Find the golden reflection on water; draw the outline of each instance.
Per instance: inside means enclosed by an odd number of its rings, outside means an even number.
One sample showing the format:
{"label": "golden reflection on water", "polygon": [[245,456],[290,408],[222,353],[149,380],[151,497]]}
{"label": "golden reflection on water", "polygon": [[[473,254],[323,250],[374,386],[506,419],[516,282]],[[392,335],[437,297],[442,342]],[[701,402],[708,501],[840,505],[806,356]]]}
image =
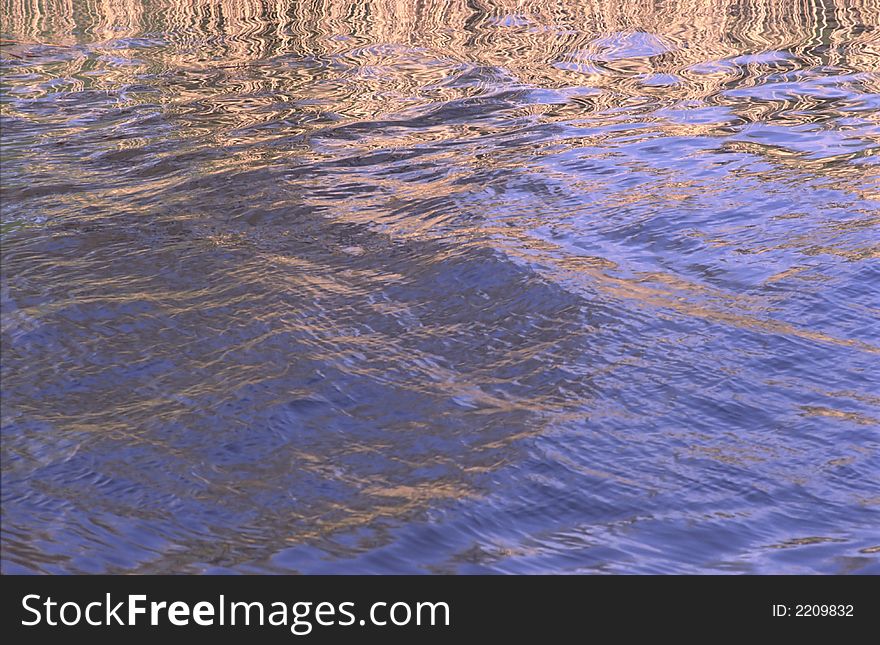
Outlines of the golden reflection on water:
{"label": "golden reflection on water", "polygon": [[[660,321],[681,320],[872,355],[880,349],[864,330],[817,329],[784,307],[790,285],[815,294],[836,267],[816,259],[855,265],[880,258],[880,246],[868,236],[880,223],[875,210],[880,114],[866,102],[880,93],[880,0],[724,0],[446,1],[68,0],[2,0],[2,55],[17,64],[2,116],[46,126],[38,140],[59,143],[90,134],[94,120],[112,114],[107,136],[94,141],[89,160],[123,173],[146,148],[160,170],[139,169],[138,179],[79,194],[74,187],[104,182],[96,168],[77,159],[59,171],[56,160],[22,148],[3,153],[44,180],[13,188],[17,200],[53,198],[82,217],[58,229],[95,225],[82,263],[39,258],[29,266],[68,269],[97,293],[123,291],[120,300],[156,302],[170,318],[202,321],[201,308],[217,285],[163,289],[148,279],[93,276],[113,263],[101,254],[139,241],[100,232],[125,204],[133,216],[149,194],[162,195],[163,208],[189,238],[180,247],[244,253],[249,260],[222,277],[261,294],[296,294],[297,302],[345,301],[347,308],[298,313],[271,302],[267,310],[251,304],[251,292],[225,300],[268,329],[239,346],[191,361],[192,372],[176,373],[172,392],[155,383],[139,391],[112,392],[116,407],[86,391],[20,404],[19,410],[72,432],[99,435],[187,461],[186,452],[154,430],[155,422],[198,425],[191,401],[289,375],[286,367],[230,361],[232,351],[256,354],[278,334],[297,335],[309,359],[341,362],[349,376],[437,400],[451,398],[479,418],[481,437],[462,454],[402,453],[392,439],[348,440],[329,456],[307,446],[294,448],[297,469],[357,490],[349,499],[296,508],[262,520],[270,541],[305,542],[395,517],[407,517],[448,500],[481,500],[486,492],[473,480],[517,460],[513,445],[584,417],[594,384],[622,367],[640,368],[650,359],[633,352],[597,364],[569,390],[537,390],[495,373],[495,364],[536,364],[544,370],[583,368],[557,347],[561,337],[589,346],[592,330],[560,331],[554,326],[577,325],[573,312],[516,341],[482,346],[464,374],[436,345],[471,333],[465,320],[423,325],[417,306],[371,295],[409,282],[413,276],[382,262],[402,244],[439,244],[430,262],[454,261],[462,252],[499,253],[587,302],[630,302]],[[573,247],[570,242],[611,221],[647,231],[658,204],[689,221],[679,237],[750,264],[754,272],[734,288],[667,264],[641,264],[618,247]],[[197,160],[195,174],[208,179],[288,166],[276,183],[233,196],[204,181],[178,191],[180,177],[163,175],[161,163],[188,149],[222,148],[224,154]],[[670,436],[683,444],[679,454],[735,465],[771,462],[786,451],[739,436],[720,438],[693,430]],[[767,221],[705,216],[748,203],[751,190],[770,202],[782,187],[794,194],[800,186],[843,194],[845,217],[813,212],[811,203],[777,206]],[[373,232],[363,242],[262,225],[260,210],[286,209],[294,207]],[[613,482],[646,497],[670,487],[658,473],[621,473],[548,449],[548,458],[593,482]],[[237,480],[208,463],[177,475],[205,483],[194,499],[250,499],[264,484],[259,468]],[[75,293],[50,303],[24,304],[4,319],[4,329],[15,334],[39,330],[41,321],[74,308],[111,305],[113,298]],[[799,404],[795,415],[872,426],[876,417],[825,405]],[[82,94],[81,114],[31,111],[27,100]],[[498,96],[497,112],[432,118],[434,107],[452,105],[466,114],[468,98]],[[387,473],[335,467],[333,458],[394,455]],[[513,189],[462,198],[460,187],[475,177],[512,179]],[[126,138],[127,108],[155,109],[156,123]],[[136,364],[139,352],[125,337],[93,338],[95,351],[111,348]],[[383,172],[414,150],[431,150],[430,162],[410,173]],[[355,325],[362,313],[408,322],[404,330],[368,330]],[[395,469],[441,467],[453,472],[427,481],[402,482]],[[80,448],[63,445],[47,456],[16,446],[10,450],[28,461],[70,459]],[[429,436],[437,429],[424,419],[394,426],[400,437]],[[297,176],[298,167],[332,163],[337,190],[321,176]],[[167,358],[193,349],[174,336],[151,349]],[[632,422],[634,410],[610,404],[594,416]],[[148,275],[153,247],[130,255],[130,265]],[[324,255],[307,257],[286,250],[293,241],[321,246]],[[531,553],[536,547],[495,543],[485,551]],[[223,550],[209,539],[188,536],[191,550]],[[664,150],[679,140],[706,142],[706,150]],[[247,215],[220,223],[205,216],[228,209]],[[782,479],[811,476],[771,464],[767,468]],[[836,397],[842,407],[867,395],[854,389]],[[629,172],[651,178],[635,188],[622,187]],[[344,415],[369,422],[369,411],[353,405]],[[663,166],[666,158],[697,160],[689,167]],[[151,149],[156,140],[177,142],[179,150]],[[830,541],[812,537],[781,542],[789,546]],[[38,384],[44,372],[26,365],[24,375]],[[236,537],[250,544],[267,538],[246,531]],[[155,484],[149,471],[135,475],[144,488]],[[102,373],[91,364],[78,374],[84,380]],[[282,454],[266,459],[286,473]],[[618,429],[621,445],[640,442]],[[523,304],[509,318],[531,313]],[[828,461],[839,468],[859,461]],[[527,139],[536,130],[554,135]]]}
{"label": "golden reflection on water", "polygon": [[[39,43],[60,46],[88,45],[124,58],[126,38],[156,38],[163,46],[150,60],[172,67],[234,68],[254,62],[271,67],[270,57],[282,55],[330,56],[357,68],[364,100],[387,98],[390,91],[405,96],[443,77],[444,68],[465,62],[498,67],[525,84],[551,88],[588,85],[607,91],[595,101],[607,107],[616,96],[644,96],[647,87],[637,82],[641,74],[670,75],[670,82],[659,81],[655,91],[671,97],[703,99],[769,65],[785,66],[792,56],[807,66],[828,65],[860,72],[877,72],[880,43],[875,28],[880,20],[880,0],[674,0],[668,3],[649,0],[564,2],[453,1],[301,2],[230,0],[107,0],[101,1],[3,0],[5,46]],[[745,66],[734,66],[721,61],[743,56]],[[443,99],[443,87],[436,87],[437,97]],[[876,85],[876,77],[863,80]],[[437,68],[424,64],[429,58]]]}

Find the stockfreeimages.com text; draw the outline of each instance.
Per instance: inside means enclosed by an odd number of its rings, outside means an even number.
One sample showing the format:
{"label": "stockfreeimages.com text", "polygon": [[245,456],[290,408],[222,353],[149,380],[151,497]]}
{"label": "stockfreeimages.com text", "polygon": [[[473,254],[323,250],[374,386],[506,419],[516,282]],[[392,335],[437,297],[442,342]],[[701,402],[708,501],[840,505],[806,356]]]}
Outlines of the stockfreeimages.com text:
{"label": "stockfreeimages.com text", "polygon": [[112,598],[108,592],[104,600],[85,603],[71,601],[59,602],[48,596],[44,598],[36,594],[24,595],[22,605],[30,617],[22,625],[73,626],[83,624],[94,626],[128,626],[169,624],[175,626],[228,626],[243,625],[288,627],[293,635],[308,635],[316,626],[403,626],[408,625],[431,626],[450,626],[450,606],[445,602],[373,602],[363,616],[358,618],[354,602],[259,602],[229,601],[221,594],[216,601],[183,602],[149,601],[145,594],[129,594],[122,600]]}

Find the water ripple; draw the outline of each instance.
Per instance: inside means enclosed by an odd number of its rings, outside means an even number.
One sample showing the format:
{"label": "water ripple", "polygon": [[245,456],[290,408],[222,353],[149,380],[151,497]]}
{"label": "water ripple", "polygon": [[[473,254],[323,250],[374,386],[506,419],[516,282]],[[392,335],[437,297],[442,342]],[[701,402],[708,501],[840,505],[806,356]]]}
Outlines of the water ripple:
{"label": "water ripple", "polygon": [[211,572],[603,573],[878,572],[878,487],[880,215],[880,5],[877,0],[651,0],[536,3],[503,0],[402,2],[207,0],[0,0],[2,168],[2,566],[4,572]]}

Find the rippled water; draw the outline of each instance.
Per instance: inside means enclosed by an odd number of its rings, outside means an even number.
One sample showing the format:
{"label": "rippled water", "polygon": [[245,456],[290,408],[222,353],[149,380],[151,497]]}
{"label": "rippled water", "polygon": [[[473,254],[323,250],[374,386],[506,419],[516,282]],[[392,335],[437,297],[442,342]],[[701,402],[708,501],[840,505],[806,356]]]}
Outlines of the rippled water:
{"label": "rippled water", "polygon": [[880,181],[880,0],[422,0],[308,0],[2,0],[2,567],[8,572],[880,572]]}

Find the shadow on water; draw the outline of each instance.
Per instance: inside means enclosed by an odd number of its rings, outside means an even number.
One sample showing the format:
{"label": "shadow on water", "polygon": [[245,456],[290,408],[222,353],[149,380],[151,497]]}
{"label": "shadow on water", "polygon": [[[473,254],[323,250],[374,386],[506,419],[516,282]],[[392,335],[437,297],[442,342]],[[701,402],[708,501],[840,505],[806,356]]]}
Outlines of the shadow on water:
{"label": "shadow on water", "polygon": [[880,4],[875,0],[717,0],[548,2],[328,2],[124,0],[2,0],[2,567],[11,572],[878,572],[879,333],[877,325],[880,120]]}

